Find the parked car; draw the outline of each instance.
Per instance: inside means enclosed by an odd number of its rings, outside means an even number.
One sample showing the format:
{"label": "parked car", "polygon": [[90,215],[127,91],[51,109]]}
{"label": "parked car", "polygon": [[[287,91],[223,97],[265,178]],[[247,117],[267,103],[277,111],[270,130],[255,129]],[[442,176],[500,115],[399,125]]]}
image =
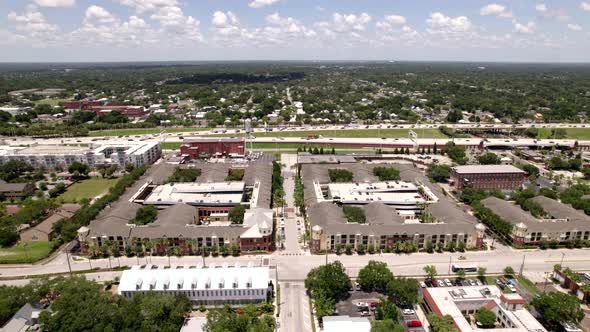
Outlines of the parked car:
{"label": "parked car", "polygon": [[444,279],[444,284],[448,287],[452,287],[452,284],[450,280],[448,279]]}
{"label": "parked car", "polygon": [[361,289],[361,287],[359,283],[357,282],[355,282],[355,290],[360,291]]}
{"label": "parked car", "polygon": [[438,287],[445,287],[445,282],[442,280],[437,280],[437,283]]}
{"label": "parked car", "polygon": [[404,315],[413,315],[415,313],[414,310],[410,309],[403,309],[402,312]]}
{"label": "parked car", "polygon": [[420,281],[419,284],[421,288],[426,288],[427,286],[425,282],[424,281]]}
{"label": "parked car", "polygon": [[411,328],[420,327],[422,327],[422,325],[421,321],[417,320],[412,320],[407,322],[407,326]]}
{"label": "parked car", "polygon": [[510,290],[511,291],[514,293],[518,292],[517,291],[514,285],[510,284],[507,285],[507,286]]}
{"label": "parked car", "polygon": [[470,285],[472,286],[476,286],[477,285],[475,281],[475,280],[470,279],[469,282]]}

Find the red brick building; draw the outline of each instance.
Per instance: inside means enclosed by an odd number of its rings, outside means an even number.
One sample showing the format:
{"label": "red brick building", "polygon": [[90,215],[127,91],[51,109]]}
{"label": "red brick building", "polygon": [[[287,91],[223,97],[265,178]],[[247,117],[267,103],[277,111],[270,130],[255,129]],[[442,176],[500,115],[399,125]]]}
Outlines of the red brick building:
{"label": "red brick building", "polygon": [[119,111],[124,115],[128,117],[139,117],[143,116],[147,113],[144,107],[142,106],[117,105],[116,105],[103,105],[99,106],[91,106],[83,111],[92,112],[98,115],[104,114],[106,112],[115,111]]}
{"label": "red brick building", "polygon": [[69,110],[87,110],[95,106],[103,106],[105,102],[99,101],[81,100],[79,101],[67,101],[63,103],[63,105],[64,109]]}
{"label": "red brick building", "polygon": [[245,139],[241,138],[204,138],[200,139],[187,139],[183,141],[183,144],[180,149],[181,154],[187,156],[191,159],[207,158],[213,156],[221,156],[236,155],[241,156],[245,155]]}
{"label": "red brick building", "polygon": [[522,170],[511,165],[470,165],[466,166],[458,166],[451,169],[451,182],[459,191],[466,187],[488,191],[489,190],[512,191],[521,187],[525,179],[525,172]]}

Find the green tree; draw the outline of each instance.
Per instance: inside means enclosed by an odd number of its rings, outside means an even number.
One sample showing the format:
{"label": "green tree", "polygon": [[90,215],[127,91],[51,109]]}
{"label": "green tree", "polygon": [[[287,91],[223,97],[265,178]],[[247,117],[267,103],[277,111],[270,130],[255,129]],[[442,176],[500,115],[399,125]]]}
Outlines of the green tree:
{"label": "green tree", "polygon": [[245,211],[246,210],[244,206],[242,204],[238,204],[228,212],[228,218],[232,223],[233,224],[243,224]]}
{"label": "green tree", "polygon": [[491,152],[487,152],[479,156],[478,160],[480,164],[484,165],[488,165],[499,164],[500,162],[500,158],[495,154]]}
{"label": "green tree", "polygon": [[494,312],[486,308],[482,307],[476,311],[475,317],[476,321],[484,328],[492,328],[495,326],[496,320],[496,316]]}
{"label": "green tree", "polygon": [[515,272],[513,268],[510,266],[506,266],[503,271],[505,276],[514,276]]}
{"label": "green tree", "polygon": [[389,320],[398,321],[399,317],[399,311],[396,305],[391,301],[382,299],[380,304],[382,305],[378,306],[377,311],[375,315],[375,319],[378,320]]}
{"label": "green tree", "polygon": [[432,313],[427,316],[427,318],[430,324],[433,332],[460,332],[453,324],[453,319],[450,315],[446,315],[442,317],[440,317],[434,313]]}
{"label": "green tree", "polygon": [[559,292],[552,293],[546,293],[541,295],[540,297],[533,300],[532,305],[542,314],[545,319],[554,324],[565,321],[572,321],[578,323],[584,318],[584,313],[581,308],[578,298],[572,295]]}
{"label": "green tree", "polygon": [[313,269],[309,272],[305,280],[305,286],[311,293],[313,297],[314,292],[322,291],[330,298],[337,300],[344,298],[347,294],[351,286],[351,282],[341,262],[335,260],[335,262],[320,266]]}
{"label": "green tree", "polygon": [[451,123],[456,123],[461,120],[463,119],[463,115],[462,111],[457,109],[452,109],[447,115],[446,120]]}
{"label": "green tree", "polygon": [[388,283],[393,277],[392,273],[387,266],[385,262],[370,260],[366,266],[360,270],[358,276],[357,281],[363,290],[369,292],[376,291],[381,292],[385,291]]}
{"label": "green tree", "polygon": [[382,167],[378,166],[380,167],[374,167],[373,170],[373,174],[378,177],[380,181],[392,181],[399,180],[400,178],[400,171],[397,169],[393,167]]}
{"label": "green tree", "polygon": [[429,280],[433,281],[434,279],[437,275],[437,271],[435,266],[433,265],[427,265],[423,267],[423,269],[427,276]]}
{"label": "green tree", "polygon": [[463,269],[459,269],[454,273],[456,274],[458,279],[464,279],[466,274],[466,273]]}
{"label": "green tree", "polygon": [[380,320],[382,321],[375,320],[377,321],[373,321],[370,332],[402,332],[405,330],[400,325],[392,320]]}
{"label": "green tree", "polygon": [[390,281],[387,286],[387,294],[394,299],[397,304],[401,305],[405,305],[416,304],[418,301],[418,294],[419,286],[418,281],[414,279],[410,279],[402,277],[398,277],[391,280]]}
{"label": "green tree", "polygon": [[478,278],[483,281],[485,278],[487,271],[488,270],[484,267],[479,267],[477,271]]}
{"label": "green tree", "polygon": [[451,169],[449,165],[435,164],[430,164],[427,170],[427,174],[430,179],[436,182],[443,182],[443,183],[447,182],[450,177],[451,173]]}
{"label": "green tree", "polygon": [[130,222],[137,225],[145,225],[153,222],[156,220],[158,213],[158,208],[152,205],[148,205],[142,207],[137,210],[135,218]]}
{"label": "green tree", "polygon": [[346,205],[344,206],[343,207],[343,212],[349,223],[353,223],[364,224],[366,221],[366,217],[363,209],[358,207]]}
{"label": "green tree", "polygon": [[85,164],[78,162],[73,162],[68,168],[68,172],[72,174],[77,174],[85,176],[88,174],[89,170],[89,166]]}
{"label": "green tree", "polygon": [[314,299],[313,304],[314,309],[316,317],[321,321],[323,317],[333,315],[335,310],[336,301],[332,298],[328,297],[324,291],[319,291],[314,294],[313,299]]}

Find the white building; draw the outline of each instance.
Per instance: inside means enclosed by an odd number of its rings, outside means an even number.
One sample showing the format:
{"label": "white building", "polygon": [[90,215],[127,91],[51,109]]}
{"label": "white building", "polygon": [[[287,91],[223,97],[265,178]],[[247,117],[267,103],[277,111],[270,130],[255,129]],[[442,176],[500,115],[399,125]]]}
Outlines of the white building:
{"label": "white building", "polygon": [[253,303],[260,303],[268,301],[272,295],[273,285],[269,277],[269,267],[242,267],[238,266],[232,267],[204,267],[172,268],[166,269],[162,267],[154,268],[149,265],[145,267],[135,266],[123,272],[118,289],[118,294],[130,299],[137,293],[146,293],[151,291],[173,295],[186,295],[193,305],[220,306],[225,304],[238,305]]}
{"label": "white building", "polygon": [[323,318],[323,332],[369,332],[371,329],[371,324],[367,317],[362,317],[337,316],[328,316]]}
{"label": "white building", "polygon": [[[425,307],[429,311],[433,312],[440,316],[450,315],[460,332],[465,332],[543,332],[547,331],[534,317],[531,313],[524,308],[525,301],[519,294],[503,294],[498,287],[490,285],[482,286],[448,287],[427,288],[423,289]],[[483,329],[477,326],[475,320],[468,321],[464,316],[473,315],[482,307],[494,312],[497,318],[495,327]]]}
{"label": "white building", "polygon": [[233,206],[239,204],[243,200],[245,189],[245,182],[235,181],[237,182],[225,182],[203,183],[196,182],[176,183],[172,183],[156,186],[149,195],[143,200],[143,204],[156,205],[160,206],[184,203],[196,206],[202,205],[209,206]]}
{"label": "white building", "polygon": [[159,142],[134,142],[123,141],[121,142],[110,142],[101,144],[94,148],[76,146],[54,145],[34,145],[26,147],[4,146],[0,146],[0,164],[13,160],[21,160],[30,164],[35,167],[58,168],[66,168],[74,162],[78,162],[89,165],[91,168],[101,165],[117,165],[123,167],[130,164],[136,166],[153,164],[161,156],[161,150]]}

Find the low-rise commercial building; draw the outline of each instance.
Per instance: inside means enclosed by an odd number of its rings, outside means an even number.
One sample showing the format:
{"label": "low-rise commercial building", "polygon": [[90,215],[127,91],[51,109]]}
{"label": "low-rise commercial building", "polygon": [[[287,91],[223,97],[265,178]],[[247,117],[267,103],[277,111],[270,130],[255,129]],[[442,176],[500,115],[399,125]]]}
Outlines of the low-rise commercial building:
{"label": "low-rise commercial building", "polygon": [[180,154],[191,159],[196,159],[213,157],[218,156],[244,156],[246,143],[244,138],[193,138],[189,139],[185,139],[180,149]]}
{"label": "low-rise commercial building", "polygon": [[512,191],[521,188],[525,179],[525,171],[511,165],[468,165],[466,166],[456,166],[451,169],[451,182],[456,189],[461,190],[467,187],[477,189],[488,190]]}
{"label": "low-rise commercial building", "polygon": [[65,169],[70,165],[75,162],[86,164],[92,168],[101,165],[117,165],[123,167],[127,165],[132,165],[136,166],[152,164],[160,158],[161,150],[159,142],[119,141],[121,142],[109,142],[98,144],[94,147],[90,147],[54,145],[34,145],[27,147],[20,147],[6,146],[0,147],[0,164],[13,160],[20,160],[28,163],[35,167],[44,167],[52,169],[59,168]]}
{"label": "low-rise commercial building", "polygon": [[523,210],[516,204],[494,197],[488,197],[480,202],[492,212],[506,222],[512,224],[511,240],[514,245],[519,246],[531,244],[535,245],[543,243],[555,242],[562,243],[568,241],[584,241],[590,239],[590,217],[581,211],[576,210],[570,205],[564,204],[553,199],[543,196],[538,196],[530,199],[541,206],[545,214],[545,218],[536,218],[528,212]]}
{"label": "low-rise commercial building", "polygon": [[452,316],[454,326],[461,332],[483,331],[485,330],[477,326],[475,319],[469,320],[465,318],[474,314],[482,307],[494,312],[496,316],[496,326],[492,328],[486,328],[485,331],[496,332],[546,332],[546,330],[524,306],[526,302],[521,296],[515,293],[511,294],[503,294],[498,287],[490,285],[482,286],[444,287],[427,288],[423,289],[424,306],[428,312],[432,312],[441,317],[447,315]]}
{"label": "low-rise commercial building", "polygon": [[273,284],[269,277],[269,267],[263,267],[242,266],[205,267],[201,266],[173,268],[167,269],[163,267],[155,268],[151,266],[134,266],[129,270],[125,270],[121,277],[118,292],[121,296],[131,299],[135,294],[153,292],[174,295],[185,295],[193,305],[218,306],[223,306],[224,304],[239,305],[263,303],[269,301],[273,292]]}

